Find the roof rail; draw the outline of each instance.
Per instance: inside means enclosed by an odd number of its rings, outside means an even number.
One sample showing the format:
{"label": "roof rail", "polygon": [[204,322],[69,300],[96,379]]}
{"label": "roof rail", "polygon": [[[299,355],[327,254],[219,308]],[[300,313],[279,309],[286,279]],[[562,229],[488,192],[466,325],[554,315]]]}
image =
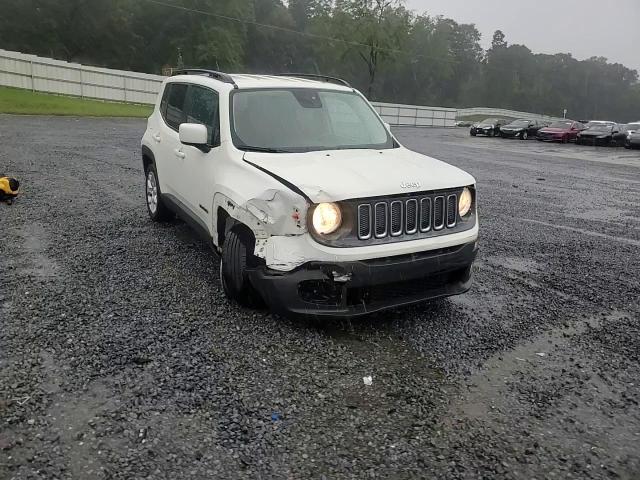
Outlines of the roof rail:
{"label": "roof rail", "polygon": [[186,69],[180,69],[173,72],[172,76],[181,75],[205,75],[209,77],[220,81],[224,83],[232,84],[234,88],[238,88],[236,83],[231,76],[225,73],[212,70],[204,69],[193,69],[190,68]]}
{"label": "roof rail", "polygon": [[335,77],[325,75],[317,74],[293,73],[281,73],[274,76],[283,76],[305,78],[310,79],[323,80],[326,82],[339,84],[351,88],[351,85],[346,81],[342,79]]}

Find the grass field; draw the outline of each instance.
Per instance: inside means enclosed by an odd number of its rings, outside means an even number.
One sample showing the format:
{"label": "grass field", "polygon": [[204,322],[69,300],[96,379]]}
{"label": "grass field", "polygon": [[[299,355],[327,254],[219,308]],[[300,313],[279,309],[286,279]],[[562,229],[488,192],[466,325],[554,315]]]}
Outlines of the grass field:
{"label": "grass field", "polygon": [[89,100],[73,97],[42,93],[20,89],[4,87],[0,87],[0,113],[32,115],[54,115],[77,116],[108,117],[148,117],[151,113],[152,107],[148,106],[93,100]]}

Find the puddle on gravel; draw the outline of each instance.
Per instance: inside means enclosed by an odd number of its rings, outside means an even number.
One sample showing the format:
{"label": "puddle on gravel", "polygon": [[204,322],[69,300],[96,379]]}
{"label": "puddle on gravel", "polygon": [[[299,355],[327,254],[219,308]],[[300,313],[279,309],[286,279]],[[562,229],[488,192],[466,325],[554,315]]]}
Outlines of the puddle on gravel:
{"label": "puddle on gravel", "polygon": [[[335,343],[344,347],[350,372],[337,375],[333,381],[341,393],[338,401],[349,408],[365,410],[373,415],[393,413],[397,407],[411,402],[410,394],[403,388],[404,384],[441,385],[444,381],[443,371],[434,367],[405,341],[392,333],[389,327],[393,314],[391,316],[385,315],[383,323],[373,328],[370,317],[368,322],[328,323],[319,328],[320,332],[328,337]],[[365,386],[363,377],[372,375],[373,381],[372,386]]]}
{"label": "puddle on gravel", "polygon": [[540,368],[546,369],[550,367],[550,363],[554,358],[554,352],[562,348],[575,336],[581,335],[590,329],[597,329],[606,322],[614,322],[624,317],[625,313],[615,312],[607,316],[596,316],[588,318],[574,325],[553,329],[538,336],[509,351],[501,352],[488,359],[480,371],[468,379],[469,390],[464,394],[464,399],[453,407],[455,417],[463,416],[472,419],[479,419],[486,418],[495,409],[499,409],[506,401],[504,391],[507,381],[520,371],[527,371],[530,376],[533,369]]}

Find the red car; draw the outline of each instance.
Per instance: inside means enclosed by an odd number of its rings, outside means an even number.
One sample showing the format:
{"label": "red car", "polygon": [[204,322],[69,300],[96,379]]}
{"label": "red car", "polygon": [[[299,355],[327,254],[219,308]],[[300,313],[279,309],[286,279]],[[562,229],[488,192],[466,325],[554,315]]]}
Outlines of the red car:
{"label": "red car", "polygon": [[537,134],[537,139],[543,141],[556,141],[564,143],[575,140],[579,132],[580,132],[586,128],[584,124],[571,120],[563,120],[554,123],[547,127],[540,129]]}

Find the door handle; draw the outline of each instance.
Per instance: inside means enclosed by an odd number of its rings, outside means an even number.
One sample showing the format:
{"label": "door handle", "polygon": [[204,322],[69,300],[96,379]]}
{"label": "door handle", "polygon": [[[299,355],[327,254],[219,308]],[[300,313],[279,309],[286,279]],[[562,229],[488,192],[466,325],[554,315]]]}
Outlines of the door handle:
{"label": "door handle", "polygon": [[152,136],[153,140],[158,143],[162,142],[161,141],[161,139],[160,134],[156,134]]}
{"label": "door handle", "polygon": [[175,148],[174,153],[178,158],[183,159],[186,157],[186,154],[182,151],[178,149],[176,149]]}

